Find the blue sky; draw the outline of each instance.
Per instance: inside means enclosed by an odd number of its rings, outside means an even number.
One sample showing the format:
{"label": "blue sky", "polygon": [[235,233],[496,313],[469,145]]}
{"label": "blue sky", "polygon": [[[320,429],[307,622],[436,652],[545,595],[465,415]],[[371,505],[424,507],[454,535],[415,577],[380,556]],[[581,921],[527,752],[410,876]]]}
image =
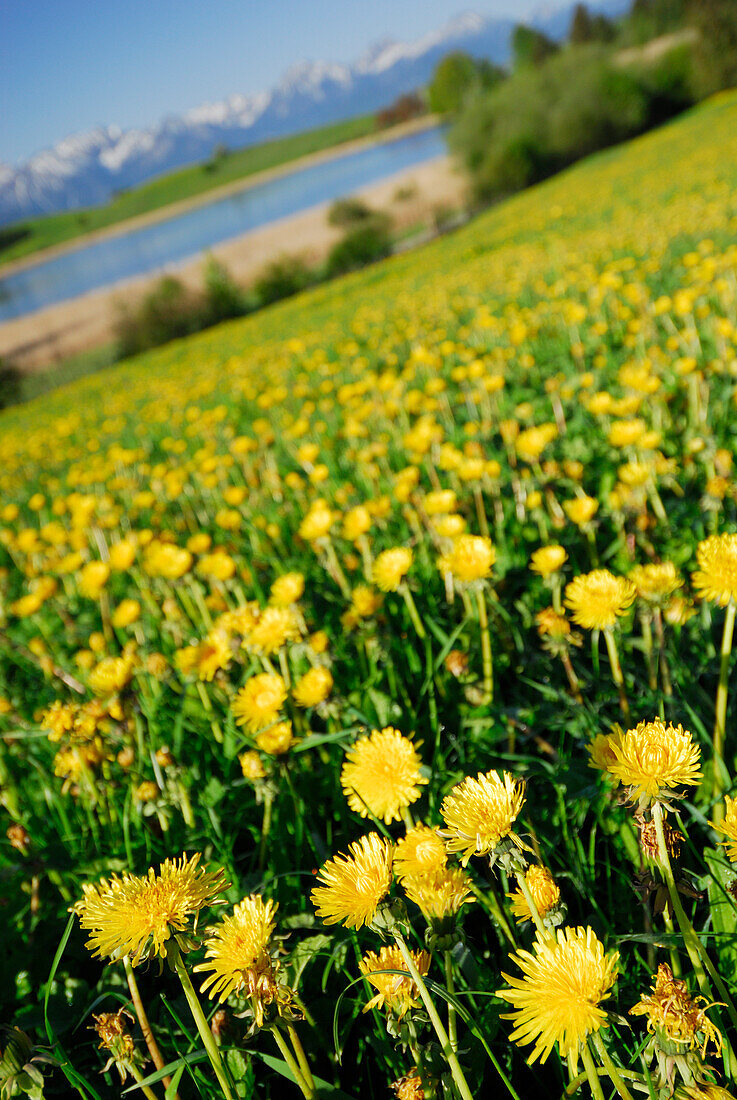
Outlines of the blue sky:
{"label": "blue sky", "polygon": [[72,133],[113,122],[125,127],[150,124],[167,114],[238,92],[248,93],[272,87],[290,65],[303,59],[353,62],[370,44],[385,36],[409,41],[442,25],[464,9],[490,15],[521,17],[538,6],[534,0],[365,0],[0,0],[0,162],[16,163]]}

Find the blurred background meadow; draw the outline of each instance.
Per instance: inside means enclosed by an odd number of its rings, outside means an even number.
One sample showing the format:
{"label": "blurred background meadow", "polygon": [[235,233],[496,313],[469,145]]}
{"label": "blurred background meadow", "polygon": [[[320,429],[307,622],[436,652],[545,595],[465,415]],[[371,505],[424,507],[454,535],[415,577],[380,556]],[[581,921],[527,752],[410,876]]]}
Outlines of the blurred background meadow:
{"label": "blurred background meadow", "polygon": [[0,127],[0,864],[2,903],[0,1097],[326,1098],[634,1097],[721,1100],[737,1094],[737,802],[733,636],[737,599],[737,4],[732,0],[640,0],[547,8],[398,3],[366,12],[326,1],[310,14],[286,2],[259,16],[235,4],[193,6],[177,25],[172,4],[100,10],[84,26],[39,0],[40,33],[27,4],[0,12],[9,59],[0,76],[11,109]]}

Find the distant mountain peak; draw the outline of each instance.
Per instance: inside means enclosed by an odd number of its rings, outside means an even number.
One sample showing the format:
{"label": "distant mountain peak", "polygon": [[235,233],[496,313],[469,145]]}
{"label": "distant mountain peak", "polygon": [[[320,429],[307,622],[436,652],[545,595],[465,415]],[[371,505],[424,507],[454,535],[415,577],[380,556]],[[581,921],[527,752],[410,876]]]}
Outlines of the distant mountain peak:
{"label": "distant mountain peak", "polygon": [[[513,20],[488,18],[468,9],[442,27],[408,43],[385,38],[373,43],[351,66],[323,60],[303,61],[291,66],[273,89],[249,95],[236,93],[219,101],[204,103],[148,127],[124,130],[115,125],[103,125],[66,137],[49,149],[39,151],[21,166],[0,165],[0,225],[39,214],[94,205],[108,201],[114,192],[135,186],[153,177],[193,163],[207,161],[219,145],[234,149],[385,108],[399,96],[427,84],[438,61],[451,50],[460,49],[502,65],[508,61]],[[553,15],[533,17],[532,22],[556,38],[564,35],[570,23],[574,3],[552,8]],[[611,14],[624,9],[629,0],[595,0],[593,7]]]}

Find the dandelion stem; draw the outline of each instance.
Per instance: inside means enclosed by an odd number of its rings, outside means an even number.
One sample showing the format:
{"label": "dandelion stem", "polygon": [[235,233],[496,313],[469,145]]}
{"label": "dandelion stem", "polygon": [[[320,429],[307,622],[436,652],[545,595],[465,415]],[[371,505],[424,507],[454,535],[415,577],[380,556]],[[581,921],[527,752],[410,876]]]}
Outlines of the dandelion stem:
{"label": "dandelion stem", "polygon": [[476,486],[473,491],[480,533],[482,537],[489,537],[489,528],[485,508],[483,492],[480,486]]}
{"label": "dandelion stem", "polygon": [[477,605],[481,638],[484,693],[484,702],[488,704],[493,701],[493,668],[491,642],[489,631],[488,615],[485,591],[482,587],[478,589],[477,596]]}
{"label": "dandelion stem", "polygon": [[314,1086],[310,1087],[305,1079],[299,1066],[286,1041],[279,1030],[278,1026],[275,1026],[270,1029],[277,1045],[298,1086],[305,1097],[309,1100],[314,1096]]}
{"label": "dandelion stem", "polygon": [[411,620],[418,636],[423,640],[426,636],[426,632],[410,590],[406,583],[402,582],[398,588],[401,593]]}
{"label": "dandelion stem", "polygon": [[211,727],[216,741],[221,744],[223,743],[223,734],[219,723],[213,714],[213,709],[206,686],[201,680],[196,680],[196,689],[205,710],[210,721]]}
{"label": "dandelion stem", "polygon": [[672,696],[672,686],[665,648],[665,642],[662,611],[657,606],[654,610],[654,619],[658,648],[658,654],[663,691],[664,695],[668,697]]}
{"label": "dandelion stem", "polygon": [[131,1074],[147,1100],[159,1100],[159,1098],[155,1092],[148,1086],[142,1083],[144,1079],[138,1068],[131,1063],[126,1063],[126,1067]]}
{"label": "dandelion stem", "polygon": [[633,1096],[624,1083],[618,1068],[612,1060],[607,1050],[599,1031],[592,1035],[594,1045],[603,1065],[613,1084],[619,1096],[624,1100],[633,1100]]}
{"label": "dandelion stem", "polygon": [[583,698],[580,689],[580,684],[571,661],[569,652],[565,649],[561,654],[561,658],[569,683],[572,695],[577,703],[583,704]]}
{"label": "dandelion stem", "polygon": [[[671,945],[669,949],[669,953],[671,962],[671,969],[675,978],[680,978],[682,974],[680,957],[675,946]],[[675,927],[672,918],[668,913],[666,908],[663,914],[663,919],[666,930],[670,936],[675,936]]]}
{"label": "dandelion stem", "polygon": [[612,677],[619,694],[620,709],[624,718],[629,721],[630,713],[629,706],[624,686],[624,680],[619,658],[615,637],[611,629],[607,628],[603,630],[612,672]]}
{"label": "dandelion stem", "polygon": [[219,1049],[208,1023],[182,958],[180,950],[175,940],[171,938],[167,945],[167,956],[179,978],[193,1018],[200,1036],[226,1100],[233,1100],[233,1096]]}
{"label": "dandelion stem", "polygon": [[643,646],[648,676],[648,684],[650,689],[654,691],[657,689],[657,668],[654,656],[653,646],[651,612],[647,610],[640,614],[642,633]]}
{"label": "dandelion stem", "polygon": [[493,886],[490,881],[488,891],[483,891],[472,884],[471,888],[476,898],[489,913],[503,936],[514,950],[519,946],[507,919],[494,893]]}
{"label": "dandelion stem", "polygon": [[447,1033],[421,975],[401,934],[395,930],[394,937],[401,954],[410,974],[418,989],[422,1000],[440,1043],[441,1048],[450,1068],[457,1089],[463,1100],[474,1100]]}
{"label": "dandelion stem", "polygon": [[[450,1044],[454,1052],[458,1050],[457,1033],[457,1023],[455,1006],[449,1001],[448,1004],[448,1032]],[[446,987],[451,997],[454,993],[453,964],[451,951],[447,950],[444,953],[444,963],[446,982]]]}
{"label": "dandelion stem", "polygon": [[716,699],[716,717],[713,738],[713,797],[716,804],[714,810],[714,820],[718,825],[723,820],[724,808],[722,801],[722,794],[724,787],[724,766],[723,757],[725,734],[729,668],[737,604],[731,598],[727,605],[723,631],[720,660],[720,673]]}
{"label": "dandelion stem", "polygon": [[264,794],[264,809],[258,861],[258,869],[262,870],[265,864],[266,852],[271,825],[272,810],[273,804],[273,792],[267,787]]}
{"label": "dandelion stem", "polygon": [[[157,1070],[162,1070],[165,1064],[149,1022],[142,1001],[130,958],[126,955],[123,959],[123,963],[133,1005],[141,1030],[143,1037],[153,1062]],[[162,1078],[165,1089],[169,1089],[172,1080],[168,1075]],[[178,1100],[178,1093],[174,1092],[174,1100]]]}
{"label": "dandelion stem", "polygon": [[[710,1000],[713,996],[705,970],[714,982],[727,1010],[732,1025],[737,1031],[737,1012],[725,984],[713,965],[691,922],[683,909],[674,878],[663,830],[663,811],[660,802],[654,802],[652,809],[652,818],[655,825],[658,842],[658,853],[661,870],[665,878],[672,909],[675,915],[701,991]],[[730,1059],[734,1062],[734,1056],[726,1038],[725,1047],[729,1046]]]}
{"label": "dandelion stem", "polygon": [[294,1026],[289,1023],[288,1031],[303,1077],[308,1086],[314,1093],[315,1086],[314,1079],[305,1052],[298,1034]]}
{"label": "dandelion stem", "polygon": [[605,1100],[595,1065],[587,1042],[584,1042],[581,1047],[581,1056],[594,1100]]}

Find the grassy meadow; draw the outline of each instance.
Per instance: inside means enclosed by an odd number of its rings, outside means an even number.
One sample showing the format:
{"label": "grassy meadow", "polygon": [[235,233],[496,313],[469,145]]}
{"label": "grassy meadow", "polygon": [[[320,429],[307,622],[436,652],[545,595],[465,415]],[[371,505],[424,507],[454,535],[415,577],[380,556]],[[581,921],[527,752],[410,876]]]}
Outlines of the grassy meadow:
{"label": "grassy meadow", "polygon": [[502,204],[433,245],[109,369],[0,416],[0,865],[3,883],[2,1020],[2,1096],[270,1097],[379,1098],[722,1098],[737,1095],[737,923],[733,628],[737,603],[737,280],[737,93],[723,94],[660,130],[597,156]]}
{"label": "grassy meadow", "polygon": [[214,156],[210,161],[190,166],[161,176],[121,193],[105,205],[29,219],[0,230],[0,266],[44,249],[76,239],[98,230],[109,228],[132,218],[150,213],[175,203],[195,198],[219,187],[234,183],[260,172],[280,167],[300,158],[355,140],[376,134],[377,127],[375,115],[365,115],[297,134]]}

